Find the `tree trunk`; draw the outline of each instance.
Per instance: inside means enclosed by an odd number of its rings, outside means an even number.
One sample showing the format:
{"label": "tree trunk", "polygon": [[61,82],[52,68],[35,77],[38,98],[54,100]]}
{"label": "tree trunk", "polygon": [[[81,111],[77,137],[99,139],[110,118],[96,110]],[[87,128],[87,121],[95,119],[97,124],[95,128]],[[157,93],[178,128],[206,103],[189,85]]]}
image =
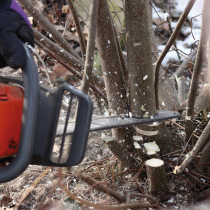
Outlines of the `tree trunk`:
{"label": "tree trunk", "polygon": [[[120,114],[125,113],[127,106],[126,91],[125,80],[123,74],[123,72],[118,50],[114,28],[107,0],[100,0],[99,5],[98,17],[97,32],[97,44],[99,51],[105,84],[107,96],[108,100],[109,108],[113,113]],[[131,146],[133,132],[132,129],[121,128],[119,129],[113,129],[112,132],[115,139],[122,142],[124,146],[128,149],[133,146]]]}
{"label": "tree trunk", "polygon": [[209,0],[205,0],[203,5],[202,20],[201,32],[197,55],[195,65],[193,71],[192,80],[189,93],[188,103],[187,107],[188,107],[186,114],[185,129],[186,127],[186,141],[193,140],[192,136],[194,128],[193,127],[194,108],[197,91],[200,75],[202,68],[203,62],[206,52],[207,41],[210,28],[208,23],[209,19],[209,14],[210,2]]}
{"label": "tree trunk", "polygon": [[209,172],[210,162],[210,152],[209,154],[210,148],[210,141],[204,148],[202,152],[201,158],[200,158],[198,166],[198,171],[202,173],[207,173]]}
{"label": "tree trunk", "polygon": [[157,196],[161,194],[162,193],[167,193],[168,189],[166,178],[164,162],[162,160],[154,158],[151,159],[146,161],[147,179],[148,177],[149,185],[149,193],[154,196]]}
{"label": "tree trunk", "polygon": [[125,2],[125,15],[126,31],[127,45],[127,49],[129,76],[129,102],[130,108],[132,115],[137,116],[141,116],[141,108],[143,108],[151,115],[156,113],[155,97],[154,90],[154,85],[153,70],[152,61],[151,44],[149,28],[148,15],[148,1],[131,0]]}
{"label": "tree trunk", "polygon": [[[151,21],[151,10],[149,10],[149,6],[147,1],[130,0],[125,2],[125,18],[127,37],[127,48],[129,76],[129,104],[132,115],[138,116],[141,115],[141,108],[143,108],[151,115],[156,113],[155,95],[154,84],[154,78],[152,62],[152,52],[150,35]],[[166,129],[164,124],[154,128],[142,126],[140,127],[145,129],[154,130],[159,130],[159,133],[155,136],[144,136],[144,142],[156,141],[161,150],[160,152],[161,154],[173,150],[174,145],[172,141],[172,136]]]}

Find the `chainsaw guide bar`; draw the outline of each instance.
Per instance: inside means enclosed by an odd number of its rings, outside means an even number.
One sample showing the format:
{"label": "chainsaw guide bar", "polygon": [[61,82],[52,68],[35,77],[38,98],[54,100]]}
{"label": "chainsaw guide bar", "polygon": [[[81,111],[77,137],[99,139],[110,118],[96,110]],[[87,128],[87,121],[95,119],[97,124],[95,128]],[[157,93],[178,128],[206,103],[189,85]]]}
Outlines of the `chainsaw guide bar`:
{"label": "chainsaw guide bar", "polygon": [[[180,116],[181,115],[177,112],[169,111],[160,111],[153,115],[147,118],[141,117],[143,118],[126,117],[118,116],[106,117],[102,117],[94,118],[92,119],[89,132],[102,130],[114,128],[127,127],[136,125],[141,124],[151,124],[155,122],[159,122],[170,119],[175,118]],[[67,132],[66,130],[66,135],[70,135],[74,133],[75,123],[75,121],[68,123]],[[59,121],[57,129],[56,136],[62,136],[63,132],[63,126],[64,122],[60,121]]]}

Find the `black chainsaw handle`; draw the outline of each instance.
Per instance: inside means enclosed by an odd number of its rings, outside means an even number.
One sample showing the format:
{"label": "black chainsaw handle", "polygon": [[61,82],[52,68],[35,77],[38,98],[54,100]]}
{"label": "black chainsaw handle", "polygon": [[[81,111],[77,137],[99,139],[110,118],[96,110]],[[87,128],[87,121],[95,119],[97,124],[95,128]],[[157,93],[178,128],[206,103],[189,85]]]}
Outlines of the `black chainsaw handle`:
{"label": "black chainsaw handle", "polygon": [[24,82],[24,102],[22,120],[21,135],[18,152],[16,157],[13,162],[12,162],[7,166],[0,168],[0,183],[6,182],[16,178],[25,170],[30,163],[32,158],[34,142],[38,111],[39,99],[39,79],[37,69],[33,57],[28,48],[24,46],[27,53],[27,63],[23,69],[22,67]]}

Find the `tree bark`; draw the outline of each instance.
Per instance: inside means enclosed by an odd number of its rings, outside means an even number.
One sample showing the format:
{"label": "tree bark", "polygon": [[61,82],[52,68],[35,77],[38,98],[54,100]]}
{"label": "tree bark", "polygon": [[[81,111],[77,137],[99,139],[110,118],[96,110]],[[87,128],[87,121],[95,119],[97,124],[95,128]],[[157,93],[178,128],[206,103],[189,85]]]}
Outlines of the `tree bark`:
{"label": "tree bark", "polygon": [[[125,80],[119,55],[113,23],[109,8],[108,1],[106,0],[100,0],[99,5],[98,17],[97,30],[97,34],[96,38],[97,40],[97,44],[99,51],[104,80],[105,82],[107,97],[108,99],[109,109],[113,112],[117,114],[121,114],[125,113],[127,109],[127,105],[126,90]],[[131,128],[125,129],[127,128],[121,128],[117,129],[112,129],[112,131],[114,138],[121,142],[126,149],[131,150],[132,146],[131,140],[132,142],[133,129]]]}
{"label": "tree bark", "polygon": [[159,159],[153,158],[151,159],[146,161],[145,166],[146,164],[147,176],[149,183],[149,193],[154,196],[157,196],[162,193],[166,193],[168,192],[168,188],[166,178],[164,162],[161,160]]}
{"label": "tree bark", "polygon": [[[90,21],[89,27],[89,31],[87,45],[87,50],[85,62],[85,65],[81,89],[84,93],[88,94],[89,87],[92,80],[92,74],[94,59],[95,40],[96,30],[97,24],[98,10],[99,0],[92,0],[91,5],[90,12],[90,16],[89,23]],[[71,0],[68,1],[72,3]]]}
{"label": "tree bark", "polygon": [[141,117],[141,108],[143,108],[151,115],[156,113],[154,86],[153,72],[152,59],[151,44],[149,27],[148,14],[148,1],[131,0],[125,2],[125,21],[126,27],[127,49],[128,62],[129,76],[129,104],[132,115],[139,117]]}
{"label": "tree bark", "polygon": [[109,148],[112,152],[121,162],[124,167],[128,167],[130,169],[135,169],[139,167],[137,160],[130,156],[124,148],[118,143],[117,142],[113,137],[106,136],[101,139],[107,144]]}
{"label": "tree bark", "polygon": [[186,130],[186,141],[193,141],[193,129],[194,131],[193,124],[194,108],[197,91],[198,86],[204,58],[206,53],[206,49],[208,36],[210,29],[209,22],[208,24],[209,18],[209,14],[210,2],[209,0],[205,0],[203,5],[202,18],[202,22],[200,39],[198,49],[195,65],[193,71],[192,80],[189,93],[187,109],[186,116],[185,126]]}
{"label": "tree bark", "polygon": [[210,162],[210,152],[209,154],[210,148],[210,142],[208,142],[208,143],[204,148],[202,152],[201,157],[198,164],[198,171],[202,173],[207,173],[209,172]]}

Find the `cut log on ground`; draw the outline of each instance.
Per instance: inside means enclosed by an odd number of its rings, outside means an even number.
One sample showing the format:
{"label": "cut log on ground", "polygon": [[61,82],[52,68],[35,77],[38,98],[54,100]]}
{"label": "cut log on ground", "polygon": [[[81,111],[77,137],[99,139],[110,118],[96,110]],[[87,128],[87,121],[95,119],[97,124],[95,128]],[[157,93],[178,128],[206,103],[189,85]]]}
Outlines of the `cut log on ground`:
{"label": "cut log on ground", "polygon": [[168,192],[168,188],[166,178],[164,162],[162,160],[154,158],[151,159],[146,161],[145,165],[146,165],[147,174],[149,185],[149,193],[154,196],[162,195],[163,194]]}

